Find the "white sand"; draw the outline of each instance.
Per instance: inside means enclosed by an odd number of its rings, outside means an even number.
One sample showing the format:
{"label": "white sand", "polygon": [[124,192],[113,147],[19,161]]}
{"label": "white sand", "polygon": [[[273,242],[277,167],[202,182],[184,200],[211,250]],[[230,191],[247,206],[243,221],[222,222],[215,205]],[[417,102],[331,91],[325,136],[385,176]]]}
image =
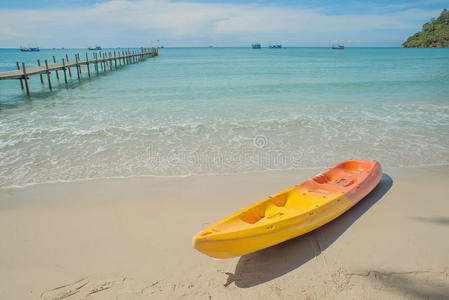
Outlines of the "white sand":
{"label": "white sand", "polygon": [[47,184],[18,189],[0,189],[0,299],[188,299],[192,298],[207,299],[324,299],[411,299],[418,298],[443,299],[449,297],[449,167],[388,169],[379,187],[352,209],[334,221],[306,235],[246,256],[224,260],[212,259],[191,248],[191,237],[204,227],[247,205],[302,181],[321,171],[314,170],[228,176],[217,176],[182,178],[142,178]]}

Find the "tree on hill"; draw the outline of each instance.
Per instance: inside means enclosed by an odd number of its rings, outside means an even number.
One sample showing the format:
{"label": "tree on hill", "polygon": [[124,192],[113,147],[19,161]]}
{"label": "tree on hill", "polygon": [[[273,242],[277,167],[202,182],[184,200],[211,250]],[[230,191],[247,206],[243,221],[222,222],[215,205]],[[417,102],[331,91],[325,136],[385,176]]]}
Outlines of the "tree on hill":
{"label": "tree on hill", "polygon": [[402,47],[407,48],[444,48],[449,47],[449,12],[447,9],[443,9],[443,10],[438,18],[432,18],[429,22],[424,24],[421,32],[416,33],[408,38],[402,45]]}

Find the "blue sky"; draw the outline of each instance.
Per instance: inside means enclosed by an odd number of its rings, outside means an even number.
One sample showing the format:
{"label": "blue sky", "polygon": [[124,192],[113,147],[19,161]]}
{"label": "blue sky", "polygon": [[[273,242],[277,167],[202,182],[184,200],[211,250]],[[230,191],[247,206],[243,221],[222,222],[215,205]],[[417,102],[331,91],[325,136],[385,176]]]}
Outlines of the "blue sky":
{"label": "blue sky", "polygon": [[105,47],[117,47],[148,46],[150,40],[159,40],[166,46],[246,46],[256,41],[266,44],[280,42],[288,46],[327,46],[333,43],[343,43],[347,46],[398,46],[411,34],[420,30],[422,24],[439,15],[443,8],[449,8],[449,0],[408,1],[400,0],[359,1],[347,0],[340,1],[318,0],[241,1],[195,0],[24,0],[0,0],[0,48],[33,45],[44,47],[85,47],[99,44]]}

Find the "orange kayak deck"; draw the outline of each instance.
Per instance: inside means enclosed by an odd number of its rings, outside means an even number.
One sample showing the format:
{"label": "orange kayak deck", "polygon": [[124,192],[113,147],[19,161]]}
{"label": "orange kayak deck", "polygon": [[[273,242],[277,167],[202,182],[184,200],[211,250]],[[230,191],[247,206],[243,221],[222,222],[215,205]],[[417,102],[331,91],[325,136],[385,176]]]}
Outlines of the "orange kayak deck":
{"label": "orange kayak deck", "polygon": [[382,171],[380,164],[376,161],[356,160],[349,160],[340,163],[324,172],[306,181],[247,207],[206,228],[193,237],[193,247],[203,253],[216,258],[227,258],[247,254],[282,242],[306,233],[327,223],[339,216],[356,204],[375,188],[381,179]]}

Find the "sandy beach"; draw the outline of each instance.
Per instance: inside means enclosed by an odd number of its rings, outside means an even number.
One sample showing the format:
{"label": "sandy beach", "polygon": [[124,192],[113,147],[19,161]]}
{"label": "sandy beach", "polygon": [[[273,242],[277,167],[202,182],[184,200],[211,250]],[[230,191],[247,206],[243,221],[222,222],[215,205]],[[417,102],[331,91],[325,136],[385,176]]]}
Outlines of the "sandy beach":
{"label": "sandy beach", "polygon": [[287,299],[446,299],[449,294],[449,242],[447,238],[449,226],[449,166],[435,167],[403,168],[385,169],[381,182],[376,189],[351,210],[330,223],[310,233],[264,250],[241,257],[223,260],[212,259],[191,248],[191,237],[206,226],[247,205],[304,180],[323,170],[313,170],[271,172],[241,175],[199,176],[180,178],[163,178],[145,177],[46,184],[0,190],[0,267],[0,299]]}

